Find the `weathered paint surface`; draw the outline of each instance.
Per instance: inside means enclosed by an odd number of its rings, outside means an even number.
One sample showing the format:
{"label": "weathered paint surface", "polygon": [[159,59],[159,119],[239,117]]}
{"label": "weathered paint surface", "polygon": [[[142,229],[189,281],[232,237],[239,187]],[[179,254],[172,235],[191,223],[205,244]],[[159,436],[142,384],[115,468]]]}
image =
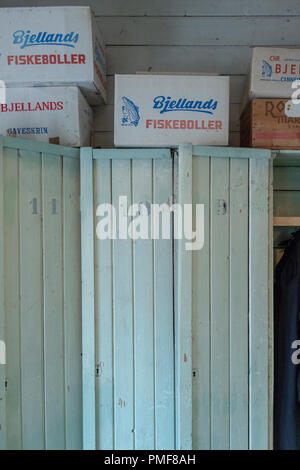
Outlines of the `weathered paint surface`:
{"label": "weathered paint surface", "polygon": [[[119,196],[127,196],[128,206],[134,202],[149,207],[151,203],[172,203],[173,163],[167,150],[153,150],[153,156],[148,149],[144,155],[143,150],[121,150],[110,153],[97,150],[93,152],[93,168],[85,169],[85,177],[92,182],[94,220],[86,219],[90,208],[83,193],[81,201],[82,221],[89,221],[82,234],[83,258],[90,253],[85,240],[94,229],[94,263],[88,263],[84,271],[85,279],[95,279],[93,296],[94,310],[91,311],[91,301],[86,294],[91,293],[88,283],[83,284],[83,325],[86,332],[94,329],[95,347],[95,380],[89,375],[88,392],[84,398],[84,448],[113,449],[175,449],[174,321],[173,313],[173,240],[97,240],[95,231],[99,218],[95,216],[97,206],[101,203],[112,203],[118,208]],[[95,434],[90,434],[91,426],[85,433],[86,425],[91,418],[90,399],[95,391]],[[82,150],[81,159],[87,158],[88,149]],[[91,366],[83,363],[83,375]],[[89,352],[91,342],[83,350],[83,355]]]}
{"label": "weathered paint surface", "polygon": [[[176,415],[177,419],[177,448],[187,450],[192,448],[192,252],[185,249],[186,239],[178,240],[178,257],[175,261],[177,265],[178,273],[177,295],[178,299],[177,326],[176,332],[177,354],[176,370],[177,378],[177,411]],[[182,205],[187,204],[192,204],[192,144],[184,144],[179,147],[178,176],[178,203]]]}
{"label": "weathered paint surface", "polygon": [[81,314],[79,175],[79,152],[62,147],[0,137],[0,216],[1,220],[0,235],[0,272],[5,279],[0,288],[0,338],[6,340],[7,354],[7,367],[0,366],[0,447],[10,449],[82,449],[81,347]]}
{"label": "weathered paint surface", "polygon": [[269,349],[272,338],[269,334],[268,261],[269,253],[268,239],[269,221],[268,193],[270,152],[237,149],[206,148],[193,148],[193,203],[205,204],[205,238],[204,249],[193,254],[193,448],[198,449],[267,449],[272,428],[269,403],[272,399],[269,393]]}
{"label": "weathered paint surface", "polygon": [[[268,271],[268,152],[258,150],[243,154],[227,149],[182,148],[186,155],[179,165],[166,155],[166,150],[153,150],[153,158],[140,158],[139,151],[132,159],[120,149],[121,158],[101,157],[101,151],[82,150],[82,180],[86,185],[81,200],[84,228],[82,232],[83,264],[83,417],[82,412],[80,282],[79,166],[77,151],[54,146],[25,143],[16,139],[0,138],[0,176],[2,184],[0,190],[0,220],[5,230],[0,230],[0,277],[5,280],[0,287],[0,333],[7,342],[7,367],[0,366],[0,448],[81,448],[83,424],[84,448],[117,449],[142,449],[203,448],[224,449],[267,448],[270,429],[268,382],[269,364]],[[97,240],[95,236],[95,208],[101,202],[116,202],[119,195],[127,195],[128,203],[168,203],[191,200],[205,205],[205,244],[203,249],[189,257],[179,245],[168,240]],[[190,287],[192,291],[191,313],[187,302]]]}
{"label": "weathered paint surface", "polygon": [[[174,171],[168,159],[143,157],[143,150],[137,150],[133,158],[129,160],[130,150],[94,151],[93,176],[94,210],[100,202],[117,202],[119,195],[126,195],[129,202],[191,202],[205,204],[205,242],[203,250],[187,254],[182,241],[175,241],[174,246],[165,241],[95,240],[95,262],[93,267],[95,279],[95,321],[91,319],[90,327],[95,329],[96,385],[96,433],[87,444],[102,449],[164,449],[168,447],[204,449],[246,449],[268,448],[272,425],[268,375],[270,338],[268,284],[268,224],[269,218],[268,195],[268,169],[270,152],[221,148],[204,148],[185,145],[179,149],[179,157],[174,156]],[[259,283],[256,276],[259,262],[263,263]],[[90,318],[83,304],[83,320]],[[259,310],[257,295],[263,308]],[[171,288],[175,293],[173,306]]]}

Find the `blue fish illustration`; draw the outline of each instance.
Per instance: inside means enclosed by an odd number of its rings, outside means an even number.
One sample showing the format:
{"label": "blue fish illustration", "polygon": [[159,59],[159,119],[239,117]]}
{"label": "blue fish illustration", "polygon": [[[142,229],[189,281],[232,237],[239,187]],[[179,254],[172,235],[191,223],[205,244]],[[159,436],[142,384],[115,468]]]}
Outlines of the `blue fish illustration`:
{"label": "blue fish illustration", "polygon": [[133,101],[128,98],[124,96],[122,99],[124,104],[122,107],[122,111],[123,115],[121,125],[124,126],[133,126],[137,127],[139,123],[140,118],[139,111],[139,107],[135,105]]}
{"label": "blue fish illustration", "polygon": [[272,67],[269,63],[264,60],[262,62],[262,76],[267,77],[271,77],[272,73]]}

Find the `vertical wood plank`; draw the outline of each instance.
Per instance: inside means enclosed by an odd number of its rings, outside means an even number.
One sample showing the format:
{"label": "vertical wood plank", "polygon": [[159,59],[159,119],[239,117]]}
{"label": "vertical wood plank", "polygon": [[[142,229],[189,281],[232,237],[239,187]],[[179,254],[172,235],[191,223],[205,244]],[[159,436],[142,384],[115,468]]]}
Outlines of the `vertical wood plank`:
{"label": "vertical wood plank", "polygon": [[269,205],[268,210],[269,214],[268,221],[269,227],[268,225],[269,260],[268,273],[269,281],[269,285],[268,289],[269,293],[269,313],[268,317],[269,323],[269,364],[269,390],[268,392],[269,396],[268,401],[269,399],[269,430],[268,428],[269,437],[268,448],[273,451],[273,435],[274,425],[273,421],[274,395],[274,336],[273,332],[274,328],[273,309],[273,296],[274,276],[273,251],[274,247],[273,232],[273,163],[274,161],[272,157],[269,161],[269,190],[268,188],[269,196],[268,203]]}
{"label": "vertical wood plank", "polygon": [[[192,449],[192,256],[191,252],[186,250],[185,245],[186,240],[183,237],[178,244],[178,361],[177,365],[178,369],[178,391],[179,397],[178,401],[179,407],[177,415],[178,436],[177,449]],[[178,183],[179,201],[180,204],[192,204],[192,146],[189,144],[179,146],[179,179]]]}
{"label": "vertical wood plank", "polygon": [[[43,309],[44,305],[43,286],[44,280],[46,319],[53,323],[55,315],[47,315],[47,306],[51,308],[55,302],[49,301],[49,296],[58,295],[62,299],[58,286],[54,286],[55,280],[61,288],[63,283],[61,278],[53,276],[53,269],[61,270],[63,266],[62,258],[59,263],[56,249],[61,244],[62,228],[61,221],[52,241],[53,229],[45,210],[45,229],[42,233],[42,217],[41,208],[44,200],[45,209],[53,210],[51,202],[47,208],[47,193],[61,191],[61,181],[54,175],[54,187],[49,183],[52,178],[52,169],[44,171],[47,182],[43,196],[41,192],[41,153],[30,150],[18,152],[18,149],[9,148],[9,138],[7,142],[5,165],[4,210],[5,214],[4,235],[5,250],[3,250],[5,260],[5,303],[6,329],[9,336],[8,364],[6,376],[7,385],[6,396],[7,434],[8,438],[6,447],[12,449],[23,449],[56,448],[65,448],[57,442],[64,432],[64,383],[60,382],[62,394],[47,415],[54,424],[50,434],[51,443],[45,439],[44,426],[45,413],[44,404]],[[55,335],[46,335],[45,350],[52,355],[56,353],[58,361],[48,361],[45,355],[46,368],[45,375],[49,378],[49,369],[56,367],[58,372],[51,382],[51,396],[55,398],[58,379],[64,372],[64,366],[62,362],[62,349],[56,348]],[[46,273],[43,277],[42,243],[44,238],[45,245],[45,269]],[[55,162],[57,158],[49,154],[46,159],[49,164]],[[77,225],[79,229],[79,205],[77,201]],[[81,358],[81,348],[77,359],[77,371]],[[64,329],[61,323],[58,334],[62,336]],[[80,279],[78,275],[78,291],[80,294]],[[61,320],[62,305],[58,309]],[[77,260],[80,250],[76,249]],[[20,168],[17,167],[20,154]],[[77,177],[79,177],[79,169],[77,164]],[[49,343],[55,345],[49,349]],[[24,445],[21,441],[24,434]],[[77,380],[77,390],[80,385]],[[45,395],[49,397],[48,389]],[[61,425],[56,424],[60,419]]]}
{"label": "vertical wood plank", "polygon": [[[114,449],[114,408],[113,404],[114,392],[113,365],[113,318],[112,287],[112,243],[111,239],[101,240],[96,239],[95,248],[95,301],[96,323],[96,360],[98,371],[98,376],[96,380],[97,402],[97,448],[103,450]],[[104,203],[111,203],[111,162],[108,160],[95,160],[94,164],[95,212],[99,204]],[[102,219],[97,218],[96,224]]]}
{"label": "vertical wood plank", "polygon": [[[154,312],[153,297],[154,293],[153,284],[153,253],[152,240],[137,239],[133,241],[134,294],[134,326],[135,398],[135,449],[155,449],[155,410],[154,387]],[[132,160],[132,180],[133,202],[144,207],[149,211],[152,200],[152,160]],[[151,226],[150,215],[148,221],[149,234]]]}
{"label": "vertical wood plank", "polygon": [[[115,432],[115,449],[129,450],[135,448],[134,427],[134,373],[133,322],[133,306],[132,241],[129,239],[119,239],[119,234],[113,244],[113,285],[114,319],[114,366],[115,388],[114,400]],[[131,203],[131,164],[130,160],[114,160],[112,163],[112,202],[115,207],[118,207],[119,201],[119,196],[127,197],[127,201],[128,207]],[[122,206],[121,210],[124,217],[126,213],[126,207]],[[119,229],[117,224],[117,234]]]}
{"label": "vertical wood plank", "polygon": [[62,451],[65,447],[65,414],[64,359],[63,279],[62,212],[62,187],[61,158],[53,155],[42,154],[43,226],[43,268],[44,290],[44,366],[45,388],[45,419],[46,449],[51,450],[56,449]]}
{"label": "vertical wood plank", "polygon": [[249,312],[250,318],[249,322],[250,332],[249,342],[250,366],[250,389],[249,393],[250,421],[250,448],[256,450],[268,448],[268,394],[269,380],[268,357],[269,353],[268,342],[269,333],[268,318],[268,255],[269,251],[268,240],[268,201],[269,161],[265,159],[250,159],[250,166],[249,182],[250,190],[249,239]]}
{"label": "vertical wood plank", "polygon": [[210,449],[211,444],[210,440],[211,428],[210,414],[211,404],[210,373],[210,261],[209,257],[210,249],[210,158],[193,158],[193,204],[204,204],[204,247],[192,253],[192,267],[193,271],[192,282],[192,305],[193,303],[192,322],[193,356],[193,449]]}
{"label": "vertical wood plank", "polygon": [[[5,295],[4,286],[4,211],[4,149],[2,140],[0,136],[0,340],[4,342],[6,341],[5,328],[5,304],[4,293]],[[6,404],[5,383],[6,367],[4,364],[0,364],[0,434],[0,450],[4,450],[7,448],[6,435]]]}
{"label": "vertical wood plank", "polygon": [[42,234],[41,211],[42,205],[41,200],[42,196],[41,185],[41,160],[40,153],[23,150],[20,153],[20,276],[21,288],[20,292],[21,304],[21,369],[22,391],[22,424],[23,446],[24,450],[31,449],[43,449],[45,445],[44,406],[43,331],[43,280],[42,257]]}
{"label": "vertical wood plank", "polygon": [[80,160],[64,157],[63,164],[63,253],[64,319],[64,342],[65,396],[65,417],[66,439],[66,449],[71,450],[78,450],[82,449],[82,378],[81,353],[82,349],[81,326],[81,258],[80,254],[81,250],[80,225]]}
{"label": "vertical wood plank", "polygon": [[[179,299],[177,294],[178,290],[178,283],[179,279],[178,272],[178,247],[179,241],[174,236],[173,245],[173,298],[174,306],[173,304],[174,316],[174,376],[175,398],[175,449],[177,449],[177,444],[179,441],[179,432],[177,424],[177,412],[179,408],[179,396],[178,392],[179,386],[178,368],[177,366],[179,354],[178,333],[178,328],[179,324],[178,319],[178,301]],[[178,192],[179,170],[179,151],[174,151],[172,156],[173,158],[173,204],[178,204]]]}
{"label": "vertical wood plank", "polygon": [[94,299],[94,224],[93,183],[93,169],[92,148],[82,148],[80,156],[81,184],[81,235],[82,269],[82,376],[83,398],[83,448],[86,450],[96,448],[95,395],[95,322]]}
{"label": "vertical wood plank", "polygon": [[248,332],[248,168],[249,162],[245,159],[230,159],[230,166],[230,448],[236,450],[246,450],[248,446]]}
{"label": "vertical wood plank", "polygon": [[[174,352],[174,320],[173,297],[173,279],[172,240],[163,240],[160,235],[160,239],[154,241],[154,331],[155,383],[155,449],[173,449],[175,446],[175,424],[174,363],[175,359]],[[168,160],[159,160],[153,162],[153,202],[157,204],[163,204],[172,205],[172,159]]]}
{"label": "vertical wood plank", "polygon": [[212,158],[211,163],[211,250],[210,256],[211,260],[211,357],[211,445],[214,450],[229,449],[229,432],[230,428],[229,415],[229,363],[229,239],[229,158]]}
{"label": "vertical wood plank", "polygon": [[19,219],[20,215],[19,206],[19,157],[17,149],[5,148],[5,154],[4,167],[5,177],[3,189],[4,193],[4,211],[5,215],[3,228],[5,248],[3,252],[4,258],[5,275],[4,279],[5,301],[5,311],[6,345],[7,360],[6,373],[7,389],[6,393],[7,421],[7,449],[22,449],[22,425],[21,402],[21,362],[20,347],[21,343],[20,330],[20,257],[19,242],[20,232]]}

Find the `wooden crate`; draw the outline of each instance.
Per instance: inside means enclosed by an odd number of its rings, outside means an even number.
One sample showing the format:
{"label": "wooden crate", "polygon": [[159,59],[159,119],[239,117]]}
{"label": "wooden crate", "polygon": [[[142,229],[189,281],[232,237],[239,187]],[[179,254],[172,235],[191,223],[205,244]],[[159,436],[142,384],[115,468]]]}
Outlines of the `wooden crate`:
{"label": "wooden crate", "polygon": [[285,105],[288,99],[253,99],[241,115],[240,124],[240,143],[241,147],[250,147],[274,149],[300,149],[300,117],[288,117],[285,113]]}

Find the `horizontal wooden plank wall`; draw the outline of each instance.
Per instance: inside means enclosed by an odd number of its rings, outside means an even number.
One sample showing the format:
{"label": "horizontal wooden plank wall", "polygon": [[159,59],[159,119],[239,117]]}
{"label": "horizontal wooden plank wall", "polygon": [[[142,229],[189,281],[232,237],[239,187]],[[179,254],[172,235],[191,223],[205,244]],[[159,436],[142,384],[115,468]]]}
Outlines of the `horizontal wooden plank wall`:
{"label": "horizontal wooden plank wall", "polygon": [[211,46],[215,45],[230,46],[236,45],[241,46],[255,46],[263,44],[269,46],[280,44],[299,45],[298,31],[300,18],[274,17],[242,17],[236,16],[227,18],[207,17],[143,17],[139,18],[131,17],[109,17],[103,18],[99,17],[98,22],[104,35],[107,46],[112,46],[116,45],[125,46],[141,45],[146,46]]}
{"label": "horizontal wooden plank wall", "polygon": [[[277,166],[277,159],[275,159],[274,166],[274,217],[300,217],[300,168],[290,163],[290,166]],[[290,239],[292,234],[300,227],[289,226],[291,227],[278,226],[280,227],[274,227],[274,261],[276,261],[278,252],[277,250],[282,250],[282,243]]]}
{"label": "horizontal wooden plank wall", "polygon": [[[280,0],[254,0],[250,2],[247,0],[228,0],[220,2],[219,0],[186,0],[153,0],[150,2],[147,0],[114,0],[95,0],[64,0],[63,5],[84,6],[91,6],[97,16],[112,16],[116,15],[121,16],[195,16],[251,16],[255,15],[268,16],[283,16],[300,15],[300,6],[298,0],[287,0],[283,2]],[[26,2],[19,0],[2,0],[0,5],[4,7],[29,6],[37,6],[37,0],[27,0]],[[61,6],[62,4],[60,0],[38,0],[39,6]]]}
{"label": "horizontal wooden plank wall", "polygon": [[291,166],[292,167],[277,167],[275,159],[274,178],[274,216],[291,216],[289,217],[300,216],[300,168]]}
{"label": "horizontal wooden plank wall", "polygon": [[[227,74],[231,76],[230,111],[230,145],[239,146],[239,109],[251,52],[249,46],[299,46],[300,6],[298,0],[290,0],[283,2],[279,0],[228,0],[224,1],[210,0],[199,1],[195,0],[126,0],[89,0],[65,0],[63,5],[90,5],[95,12],[107,46],[108,85],[109,95],[108,108],[95,108],[95,146],[113,147],[113,74],[118,73],[134,73],[138,71],[167,72],[190,72]],[[26,6],[47,6],[62,5],[59,0],[26,1]],[[10,1],[3,0],[0,6],[25,6],[21,0]]]}
{"label": "horizontal wooden plank wall", "polygon": [[[239,120],[240,104],[251,53],[249,46],[262,45],[296,46],[300,42],[297,33],[300,23],[300,18],[296,16],[299,12],[295,1],[281,9],[278,3],[262,2],[251,7],[247,3],[230,1],[227,6],[205,2],[167,2],[168,5],[156,4],[154,8],[134,2],[126,2],[129,6],[127,11],[119,5],[113,4],[110,11],[108,5],[101,11],[101,7],[95,10],[107,45],[109,106],[95,110],[95,146],[113,146],[113,74],[118,73],[133,73],[137,71],[204,72],[227,74],[231,75],[230,110],[230,145],[239,146]],[[136,10],[131,6],[136,3]],[[269,13],[270,17],[265,16]]]}
{"label": "horizontal wooden plank wall", "polygon": [[[64,156],[64,147],[44,145],[42,152],[39,144],[1,136],[0,141],[2,152],[0,161],[3,195],[0,204],[0,214],[5,220],[0,226],[4,257],[4,310],[4,334],[7,347],[7,361],[5,377],[6,389],[3,397],[3,379],[1,370],[0,398],[6,398],[6,424],[3,420],[2,399],[0,405],[1,432],[6,434],[5,448],[10,449],[82,449],[81,311],[79,177],[79,151],[72,149],[74,159]],[[4,340],[1,314],[0,338]],[[0,434],[0,447],[4,446]]]}

